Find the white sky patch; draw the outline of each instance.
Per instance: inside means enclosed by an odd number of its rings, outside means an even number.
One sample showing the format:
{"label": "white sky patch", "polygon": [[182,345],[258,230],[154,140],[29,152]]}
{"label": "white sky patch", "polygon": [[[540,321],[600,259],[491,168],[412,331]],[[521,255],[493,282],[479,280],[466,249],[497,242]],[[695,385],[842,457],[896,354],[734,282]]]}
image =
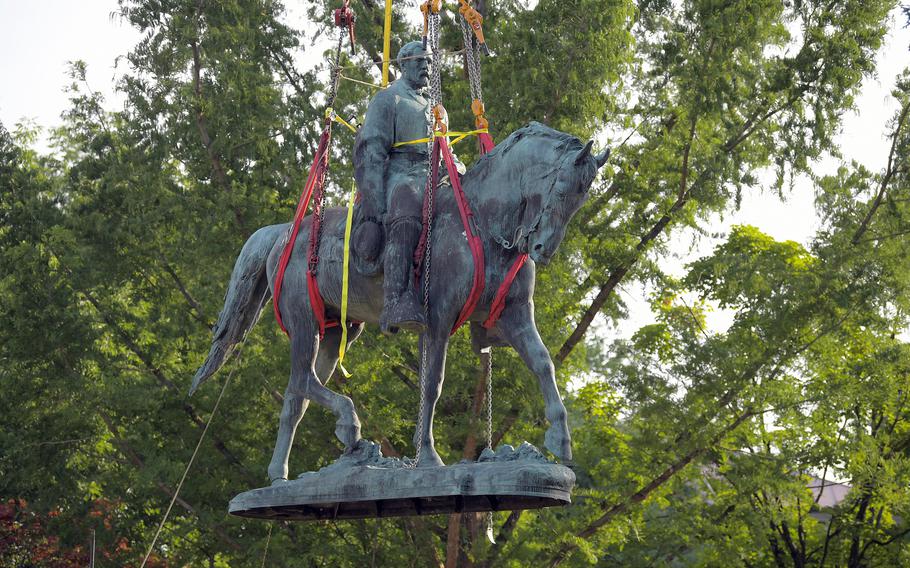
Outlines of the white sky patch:
{"label": "white sky patch", "polygon": [[[682,276],[688,263],[710,254],[716,246],[724,242],[733,225],[752,225],[777,240],[792,240],[807,246],[821,225],[815,210],[815,187],[805,176],[797,178],[791,191],[785,189],[782,201],[772,189],[745,192],[739,211],[714,216],[704,227],[709,234],[720,234],[720,238],[703,237],[690,230],[676,232],[670,244],[670,253],[659,260],[660,267],[674,276]],[[891,94],[898,76],[910,63],[910,29],[904,27],[905,19],[897,9],[891,15],[890,28],[877,58],[876,75],[865,79],[855,102],[855,109],[846,113],[836,142],[842,153],[845,164],[854,159],[875,173],[885,169],[889,149],[888,124],[898,109],[898,103]],[[628,285],[622,299],[628,304],[629,317],[604,336],[609,342],[616,338],[629,338],[642,326],[656,321],[648,303],[654,288],[644,284]],[[724,332],[733,321],[734,311],[715,308],[706,315],[708,332]],[[829,156],[815,163],[815,172],[823,175],[834,174],[841,162]],[[762,179],[769,179],[763,172]]]}
{"label": "white sky patch", "polygon": [[86,1],[46,0],[27,2],[19,0],[0,0],[0,119],[9,131],[20,121],[31,120],[45,131],[37,150],[47,152],[47,130],[61,125],[60,114],[70,106],[65,87],[72,82],[68,75],[68,61],[83,60],[88,64],[88,81],[92,89],[104,95],[109,109],[122,107],[123,97],[114,91],[114,83],[128,64],[121,60],[118,69],[115,63],[117,57],[128,53],[141,37],[135,29],[118,17],[110,17],[120,9],[115,0],[90,0]]}

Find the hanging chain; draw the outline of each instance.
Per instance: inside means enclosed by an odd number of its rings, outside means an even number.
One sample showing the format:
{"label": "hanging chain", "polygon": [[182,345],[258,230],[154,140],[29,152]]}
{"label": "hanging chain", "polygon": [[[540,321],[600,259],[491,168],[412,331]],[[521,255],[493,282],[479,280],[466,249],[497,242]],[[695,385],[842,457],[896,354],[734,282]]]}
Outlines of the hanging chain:
{"label": "hanging chain", "polygon": [[440,35],[440,13],[431,13],[428,18],[429,30],[428,46],[432,57],[431,61],[432,67],[432,71],[430,75],[430,91],[431,105],[442,104],[441,80],[441,52],[439,47]]}
{"label": "hanging chain", "polygon": [[[318,167],[318,179],[316,180],[312,216],[312,245],[307,269],[315,275],[318,269],[318,257],[323,230],[324,211],[325,179],[328,169],[329,149],[325,148],[325,153]],[[340,63],[343,40],[345,36],[346,27],[338,27],[338,36],[330,81],[330,89],[327,104],[326,129],[331,129],[334,111],[333,107],[336,99],[340,78],[341,68]]]}
{"label": "hanging chain", "polygon": [[[433,216],[436,187],[433,178],[433,164],[434,154],[431,149],[429,156],[426,187],[428,207],[426,239],[423,260],[424,264],[422,277],[423,295],[423,308],[426,321],[429,322],[429,307],[431,251]],[[428,333],[424,332],[420,342],[421,359],[420,363],[419,392],[419,402],[415,457],[413,467],[416,467],[421,455],[421,448],[424,442],[424,423],[426,419],[426,404],[425,399],[427,384],[427,354]],[[433,57],[430,78],[430,97],[432,106],[441,103],[441,85],[439,53],[439,13],[430,13],[428,19],[428,27],[429,31],[428,44]]]}
{"label": "hanging chain", "polygon": [[[417,427],[417,433],[414,467],[416,467],[419,461],[424,440],[424,422],[426,418],[426,404],[425,400],[427,377],[427,352],[428,332],[424,332],[420,342],[421,359],[419,370],[419,403]],[[427,217],[427,234],[423,258],[424,266],[422,281],[423,287],[423,307],[425,319],[429,324],[429,300],[432,226],[435,191],[432,181],[432,168],[429,170],[426,188],[430,213]]]}
{"label": "hanging chain", "polygon": [[492,346],[488,348],[485,373],[486,375],[486,434],[487,448],[492,450],[492,443],[493,439],[492,432],[492,417],[493,405],[492,398],[493,394],[492,383],[492,367],[493,349]]}
{"label": "hanging chain", "polygon": [[331,110],[334,105],[337,94],[341,72],[341,67],[340,62],[341,56],[342,44],[346,29],[343,27],[338,27],[338,37],[333,65],[331,72],[329,97],[328,95],[327,108]]}
{"label": "hanging chain", "polygon": [[[493,346],[487,348],[486,366],[485,370],[486,386],[486,445],[488,450],[493,451],[492,415],[493,405],[492,399],[493,395],[492,382],[493,375],[492,370],[493,360]],[[489,511],[486,516],[486,529],[487,537],[491,543],[495,544],[495,538],[493,532],[493,512]]]}
{"label": "hanging chain", "polygon": [[482,91],[480,61],[481,52],[479,44],[468,22],[463,17],[459,19],[461,27],[464,45],[464,52],[466,60],[471,94],[472,99],[483,101]]}

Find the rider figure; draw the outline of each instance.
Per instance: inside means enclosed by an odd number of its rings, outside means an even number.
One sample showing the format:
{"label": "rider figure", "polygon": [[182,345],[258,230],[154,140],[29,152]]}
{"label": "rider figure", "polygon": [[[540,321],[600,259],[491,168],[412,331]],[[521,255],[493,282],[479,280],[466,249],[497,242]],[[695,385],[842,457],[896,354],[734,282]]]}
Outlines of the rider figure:
{"label": "rider figure", "polygon": [[422,228],[421,213],[428,166],[430,143],[416,143],[394,147],[395,143],[427,138],[431,139],[431,103],[427,92],[429,56],[419,40],[402,46],[397,59],[402,76],[376,95],[371,101],[355,142],[353,157],[356,181],[361,194],[361,223],[354,235],[357,250],[378,250],[383,226],[386,239],[384,265],[384,306],[379,320],[383,333],[394,333],[399,328],[419,332],[426,329],[426,318],[411,282],[414,253]]}

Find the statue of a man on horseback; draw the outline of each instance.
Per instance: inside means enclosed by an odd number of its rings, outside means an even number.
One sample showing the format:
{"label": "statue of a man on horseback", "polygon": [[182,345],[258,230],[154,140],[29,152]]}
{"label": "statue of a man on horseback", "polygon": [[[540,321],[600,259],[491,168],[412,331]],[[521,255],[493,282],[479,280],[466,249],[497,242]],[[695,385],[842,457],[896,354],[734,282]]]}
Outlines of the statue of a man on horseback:
{"label": "statue of a man on horseback", "polygon": [[[425,43],[439,57],[439,3],[427,2],[424,7],[425,41],[406,43],[397,56],[401,77],[373,97],[353,147],[354,175],[360,199],[355,211],[324,207],[322,201],[337,82],[333,83],[324,130],[293,222],[259,228],[247,241],[236,260],[208,355],[193,379],[190,394],[217,371],[250,331],[272,296],[277,320],[290,339],[291,375],[283,397],[276,442],[267,472],[273,487],[246,492],[233,513],[274,518],[356,518],[397,514],[538,507],[567,502],[575,478],[567,468],[548,462],[535,448],[529,464],[492,467],[492,406],[488,406],[488,450],[477,463],[447,468],[435,447],[433,421],[443,387],[450,336],[467,322],[477,352],[499,344],[512,346],[539,383],[549,426],[544,435],[544,446],[563,463],[573,460],[568,414],[558,390],[554,366],[534,320],[535,266],[550,262],[609,152],[592,154],[593,140],[587,142],[534,121],[515,131],[494,147],[487,134],[479,86],[479,66],[468,64],[478,130],[463,135],[480,133],[483,154],[467,172],[452,154],[445,134],[438,61],[431,61]],[[420,389],[414,439],[415,460],[394,465],[382,460],[376,445],[361,439],[361,423],[351,398],[333,390],[328,382],[338,364],[340,353],[357,339],[366,324],[379,325],[384,334],[403,329],[420,332]],[[290,483],[288,462],[297,427],[311,401],[335,414],[335,435],[346,450],[342,458],[328,467]],[[481,16],[463,1],[465,46],[472,29],[482,45]],[[348,29],[353,44],[353,15],[347,3],[335,13],[336,25]],[[422,264],[421,283],[423,302],[418,301],[413,279],[415,261]],[[500,455],[504,463],[530,453],[519,448]],[[338,79],[342,39],[338,41],[333,79]],[[445,164],[449,181],[438,181],[438,160]],[[312,216],[302,216],[312,195],[316,195]],[[479,57],[479,48],[466,47],[465,58]],[[425,244],[420,260],[414,258],[418,243]],[[300,231],[311,234],[309,242],[295,237]]]}
{"label": "statue of a man on horseback", "polygon": [[[412,282],[415,249],[421,236],[423,202],[430,156],[431,128],[430,101],[426,93],[429,57],[419,41],[403,46],[398,57],[403,76],[373,98],[354,147],[355,177],[360,193],[352,256],[366,262],[372,270],[350,269],[341,257],[347,216],[343,208],[329,208],[320,214],[322,237],[315,246],[301,238],[293,244],[282,282],[286,292],[275,300],[291,342],[291,378],[285,392],[276,443],[268,472],[273,484],[288,481],[288,460],[297,425],[312,400],[336,415],[335,434],[349,453],[362,447],[360,423],[352,400],[326,384],[337,365],[341,341],[354,342],[366,324],[378,324],[385,333],[400,328],[422,332],[421,399],[414,440],[418,467],[442,466],[443,461],[435,449],[432,427],[435,407],[442,392],[449,336],[462,324],[469,321],[473,342],[482,348],[501,342],[514,348],[537,379],[544,398],[544,414],[550,424],[544,438],[545,446],[560,460],[571,461],[572,451],[566,409],[559,395],[553,363],[534,322],[535,265],[549,262],[564,237],[569,222],[587,198],[594,178],[610,153],[592,154],[593,144],[534,122],[510,134],[465,172],[438,188],[427,246],[442,253],[435,257],[432,270],[443,278],[426,278],[427,310],[418,302]],[[263,227],[250,237],[237,259],[209,353],[193,379],[192,392],[216,372],[257,321],[261,311],[277,288],[276,275],[293,227],[291,223]],[[319,315],[340,318],[343,304],[347,306],[346,318],[323,328]],[[307,235],[314,225],[313,215],[302,219],[298,229]],[[479,241],[479,248],[470,242],[468,211],[473,211],[472,235]],[[309,272],[308,259],[317,257],[319,271]],[[346,277],[350,287],[346,298],[341,291]],[[445,164],[453,160],[445,146]],[[376,269],[381,257],[384,275]]]}
{"label": "statue of a man on horseback", "polygon": [[420,332],[426,329],[425,316],[410,281],[414,253],[421,232],[421,213],[429,156],[429,143],[412,141],[431,139],[432,114],[427,92],[429,56],[419,40],[405,45],[398,54],[398,62],[402,75],[374,97],[370,103],[354,147],[355,178],[361,194],[360,224],[354,234],[354,245],[359,255],[369,261],[376,261],[385,233],[384,280],[384,305],[380,320],[381,331],[388,333],[401,329]]}

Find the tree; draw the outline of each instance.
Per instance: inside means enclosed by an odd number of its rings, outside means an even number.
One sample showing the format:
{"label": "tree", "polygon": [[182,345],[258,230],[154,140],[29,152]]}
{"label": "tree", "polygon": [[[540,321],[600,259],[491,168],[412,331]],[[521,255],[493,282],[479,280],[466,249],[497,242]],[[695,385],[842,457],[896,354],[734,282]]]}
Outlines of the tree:
{"label": "tree", "polygon": [[[496,57],[484,61],[484,93],[496,140],[532,118],[584,137],[606,130],[614,139],[614,171],[596,187],[553,264],[539,272],[537,319],[546,343],[558,348],[559,380],[584,385],[567,394],[575,434],[579,487],[573,508],[495,515],[496,545],[486,544],[474,516],[275,526],[226,516],[223,503],[239,491],[263,484],[287,367],[287,344],[268,312],[220,381],[231,380],[218,414],[153,552],[165,563],[188,564],[354,565],[713,564],[730,560],[745,565],[891,564],[907,559],[907,470],[906,350],[899,333],[907,323],[906,230],[907,151],[906,86],[901,82],[889,164],[880,176],[848,164],[834,177],[815,179],[826,226],[809,248],[779,241],[743,226],[678,281],[661,273],[657,260],[683,228],[706,232],[709,216],[736,207],[743,192],[763,187],[762,169],[774,169],[778,193],[832,146],[832,137],[863,77],[871,74],[893,2],[596,2],[542,0],[533,9],[520,2],[483,2],[487,35]],[[26,129],[0,133],[0,282],[2,405],[14,411],[0,416],[0,494],[25,499],[39,518],[57,511],[53,527],[62,551],[86,545],[89,512],[107,503],[102,545],[135,563],[144,555],[215,403],[216,387],[185,398],[191,374],[204,355],[234,257],[247,236],[259,226],[289,219],[321,124],[327,67],[297,70],[292,51],[320,59],[333,1],[310,4],[311,31],[293,31],[277,1],[122,1],[119,15],[143,33],[120,87],[128,101],[123,111],[109,113],[86,83],[84,64],[73,64],[72,105],[56,134],[57,154],[37,156]],[[387,454],[409,454],[418,389],[414,338],[385,339],[368,332],[348,358],[354,378],[331,380],[357,403],[367,437],[380,440]],[[477,455],[484,376],[464,332],[456,335],[438,421],[439,450],[448,463]],[[511,351],[497,350],[493,358],[495,442],[541,441],[544,427],[536,383]],[[621,318],[625,307],[613,292],[620,284],[648,279],[662,292],[653,300],[659,323],[641,329],[631,341],[608,345],[589,333],[595,317]],[[330,416],[316,408],[302,422],[290,466],[300,472],[322,466],[339,453]],[[378,2],[357,2],[359,51],[342,63],[349,78],[375,82],[383,11]],[[817,511],[805,475],[833,471],[855,489],[835,510]],[[471,124],[460,58],[445,57],[445,99],[455,125]],[[340,201],[348,188],[351,133],[335,131],[329,200]],[[345,81],[334,108],[347,118],[361,115],[371,88]],[[714,304],[738,310],[735,322],[721,334],[706,331],[703,314]],[[418,35],[398,4],[393,19],[395,46]],[[457,48],[461,36],[447,12],[444,45]],[[474,151],[467,141],[457,148],[469,162]]]}

